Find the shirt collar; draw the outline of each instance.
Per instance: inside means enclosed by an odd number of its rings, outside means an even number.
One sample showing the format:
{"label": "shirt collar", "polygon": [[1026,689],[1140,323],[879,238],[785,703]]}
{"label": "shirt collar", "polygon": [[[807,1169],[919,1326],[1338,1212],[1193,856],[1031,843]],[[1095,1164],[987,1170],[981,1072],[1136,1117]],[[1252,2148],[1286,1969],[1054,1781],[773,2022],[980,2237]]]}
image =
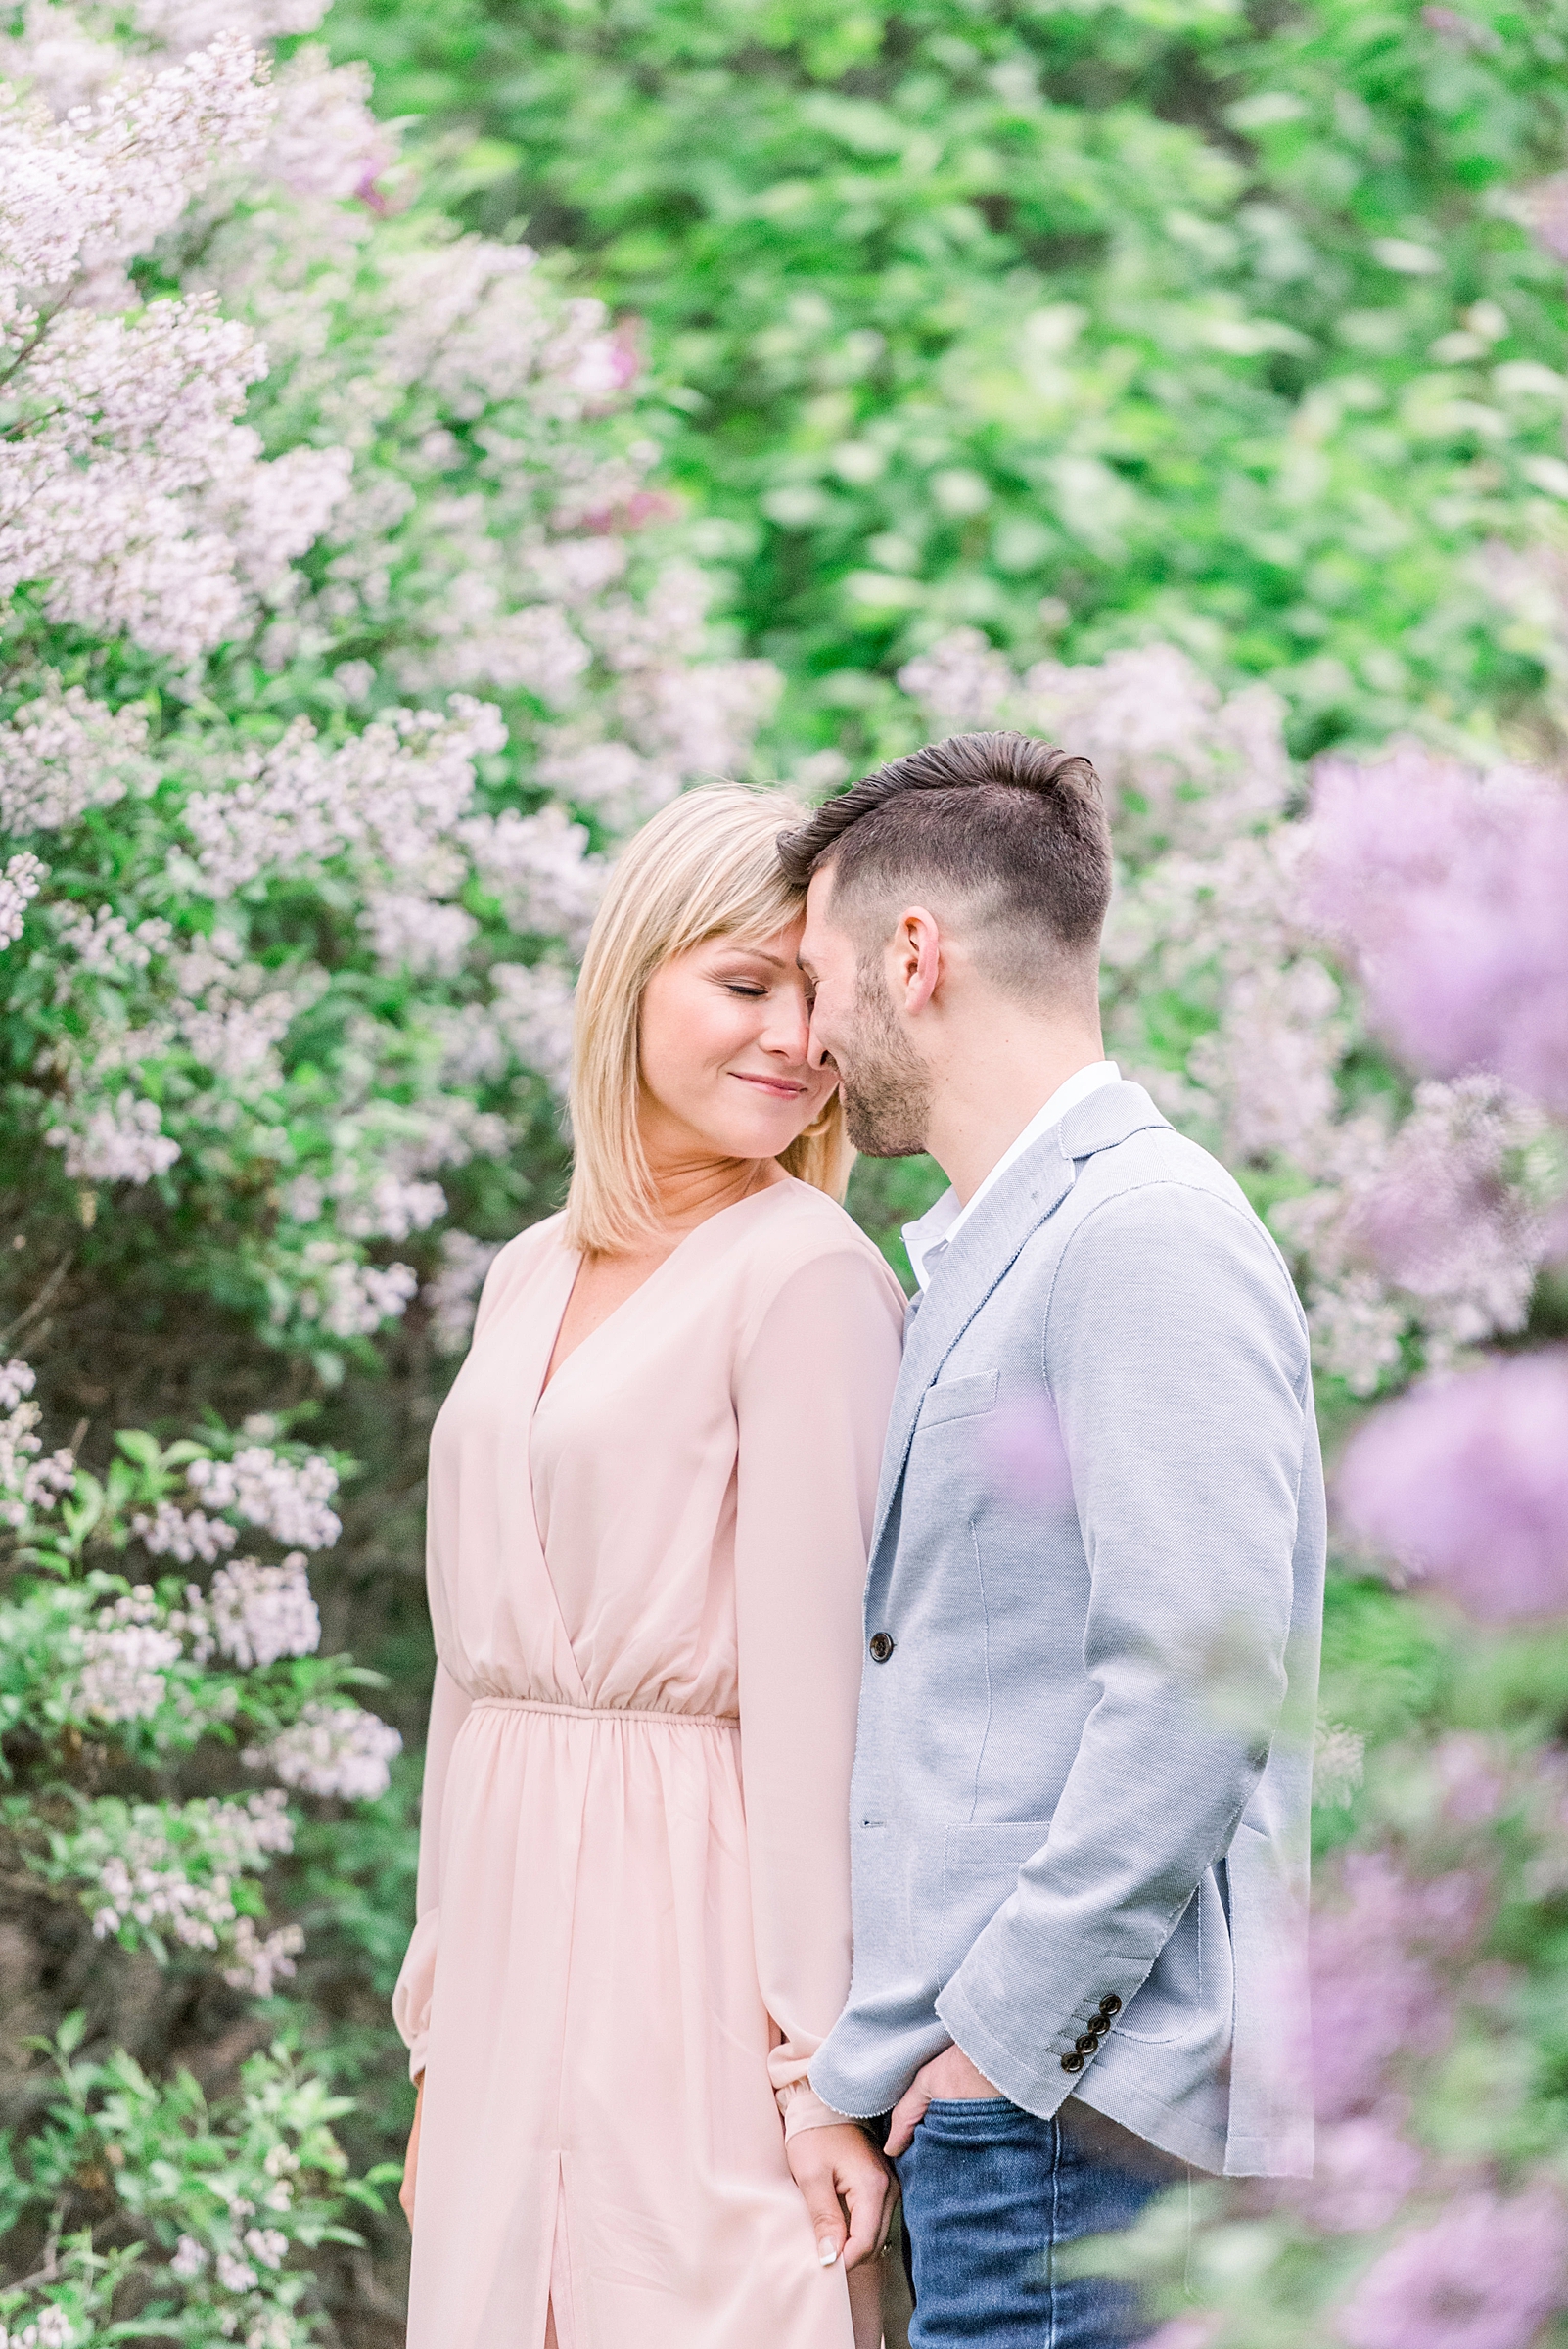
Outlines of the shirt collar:
{"label": "shirt collar", "polygon": [[1104,1085],[1122,1081],[1119,1065],[1108,1059],[1081,1068],[1053,1092],[977,1187],[966,1205],[961,1205],[953,1188],[945,1191],[923,1217],[902,1226],[902,1238],[919,1289],[924,1291],[942,1254],[950,1246],[987,1194],[1021,1155],[1056,1125],[1079,1101]]}

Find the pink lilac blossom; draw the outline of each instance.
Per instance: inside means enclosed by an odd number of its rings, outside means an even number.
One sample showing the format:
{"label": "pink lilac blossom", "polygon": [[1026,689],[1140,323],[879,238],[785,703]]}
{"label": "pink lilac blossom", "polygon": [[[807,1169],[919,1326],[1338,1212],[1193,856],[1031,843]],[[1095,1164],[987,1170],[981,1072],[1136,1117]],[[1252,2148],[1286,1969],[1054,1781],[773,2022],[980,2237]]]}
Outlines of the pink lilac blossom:
{"label": "pink lilac blossom", "polygon": [[4,287],[64,287],[81,266],[136,254],[175,221],[219,161],[235,161],[254,155],[264,140],[274,109],[254,51],[232,31],[224,31],[179,66],[147,79],[128,76],[90,106],[56,122],[10,86],[0,85],[0,319],[4,323]]}
{"label": "pink lilac blossom", "polygon": [[1425,1383],[1381,1411],[1351,1443],[1336,1480],[1337,1514],[1352,1540],[1388,1558],[1403,1573],[1434,1584],[1480,1620],[1506,1621],[1559,1613],[1568,1607],[1568,1351],[1556,1350],[1494,1362],[1462,1376]]}
{"label": "pink lilac blossom", "polygon": [[1430,1757],[1443,1819],[1463,1828],[1485,1825],[1498,1816],[1509,1795],[1510,1781],[1506,1759],[1489,1740],[1477,1734],[1453,1732],[1441,1740]]}
{"label": "pink lilac blossom", "polygon": [[1353,2349],[1528,2349],[1546,2320],[1561,2309],[1568,2273],[1568,2216],[1556,2191],[1544,2182],[1510,2198],[1481,2191],[1452,2202],[1433,2225],[1407,2234],[1384,2253],[1361,2278],[1337,2317],[1336,2333]]}
{"label": "pink lilac blossom", "polygon": [[[237,624],[254,573],[262,590],[310,540],[346,484],[342,452],[306,450],[281,460],[275,486],[256,436],[236,419],[264,359],[249,327],[219,317],[210,295],[179,296],[140,307],[118,264],[172,223],[218,161],[253,156],[273,110],[254,55],[228,33],[173,70],[150,77],[130,75],[58,122],[5,89],[0,96],[0,349],[12,348],[11,391],[19,413],[0,454],[0,594],[24,580],[40,580],[51,617],[104,632],[132,631],[151,648],[192,660]],[[133,314],[110,317],[83,300],[62,302],[70,290]],[[211,525],[233,516],[236,538]],[[42,311],[31,305],[37,288],[49,289]]]}
{"label": "pink lilac blossom", "polygon": [[1408,745],[1372,766],[1322,760],[1314,783],[1307,909],[1351,956],[1365,990],[1370,1019],[1408,1059],[1442,1077],[1488,1070],[1553,1111],[1568,1108],[1568,794],[1543,777],[1508,771],[1484,777]]}

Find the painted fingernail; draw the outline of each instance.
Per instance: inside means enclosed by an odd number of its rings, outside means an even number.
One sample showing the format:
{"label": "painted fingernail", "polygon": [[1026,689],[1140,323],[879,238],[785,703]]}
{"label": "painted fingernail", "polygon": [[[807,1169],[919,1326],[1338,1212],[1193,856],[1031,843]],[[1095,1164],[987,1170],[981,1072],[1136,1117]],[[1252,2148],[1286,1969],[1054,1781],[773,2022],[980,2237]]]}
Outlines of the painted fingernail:
{"label": "painted fingernail", "polygon": [[839,2253],[839,2246],[830,2238],[820,2238],[817,2245],[819,2264],[825,2269],[836,2263]]}

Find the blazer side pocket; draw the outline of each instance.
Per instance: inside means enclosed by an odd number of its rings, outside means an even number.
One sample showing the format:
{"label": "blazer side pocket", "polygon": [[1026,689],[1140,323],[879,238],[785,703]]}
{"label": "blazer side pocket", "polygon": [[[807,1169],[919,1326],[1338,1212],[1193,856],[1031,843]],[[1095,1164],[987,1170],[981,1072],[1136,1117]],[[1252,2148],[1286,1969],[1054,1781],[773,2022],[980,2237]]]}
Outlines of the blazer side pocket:
{"label": "blazer side pocket", "polygon": [[1000,1373],[993,1371],[938,1383],[926,1390],[917,1418],[916,1432],[945,1421],[983,1414],[995,1406]]}
{"label": "blazer side pocket", "polygon": [[940,1938],[940,1974],[944,1984],[957,1969],[987,1924],[1015,1890],[1020,1867],[1043,1848],[1050,1834],[1050,1819],[1027,1821],[976,1821],[948,1828],[945,1838],[942,1920]]}

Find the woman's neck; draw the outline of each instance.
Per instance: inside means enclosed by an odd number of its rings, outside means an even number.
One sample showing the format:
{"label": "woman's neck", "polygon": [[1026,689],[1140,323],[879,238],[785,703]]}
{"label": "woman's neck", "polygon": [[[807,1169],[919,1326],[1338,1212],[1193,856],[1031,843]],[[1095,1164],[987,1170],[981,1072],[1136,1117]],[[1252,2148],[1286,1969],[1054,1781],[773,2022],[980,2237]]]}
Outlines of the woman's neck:
{"label": "woman's neck", "polygon": [[714,1216],[783,1177],[775,1159],[746,1160],[706,1155],[649,1154],[656,1200],[656,1213],[661,1230],[675,1238]]}

